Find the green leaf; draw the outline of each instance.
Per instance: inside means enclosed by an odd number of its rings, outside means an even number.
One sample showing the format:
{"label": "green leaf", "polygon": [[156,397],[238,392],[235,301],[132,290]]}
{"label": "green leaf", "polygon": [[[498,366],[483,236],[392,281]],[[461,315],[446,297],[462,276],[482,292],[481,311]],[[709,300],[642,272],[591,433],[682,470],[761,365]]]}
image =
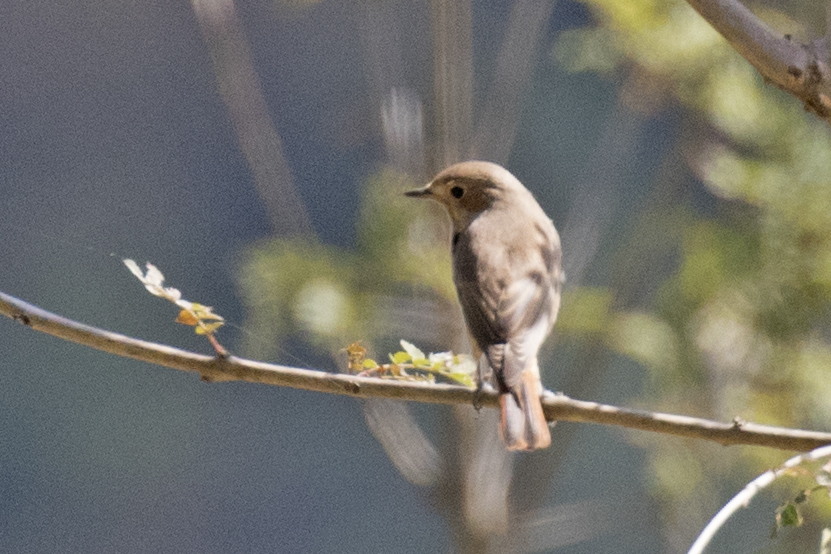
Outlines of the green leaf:
{"label": "green leaf", "polygon": [[610,313],[612,306],[613,297],[611,289],[599,287],[580,287],[570,290],[564,294],[563,305],[561,312],[558,318],[557,327],[560,331],[566,331],[581,334],[601,333],[606,330],[610,320]]}
{"label": "green leaf", "polygon": [[475,386],[470,374],[464,373],[455,372],[451,373],[443,374],[448,378],[460,384],[471,388]]}
{"label": "green leaf", "polygon": [[220,327],[225,323],[221,322],[215,322],[217,323],[204,324],[200,326],[195,326],[195,333],[199,335],[204,335],[213,333]]}
{"label": "green leaf", "polygon": [[789,503],[782,507],[777,515],[777,521],[780,527],[799,526],[802,524],[803,519],[795,504],[789,502]]}
{"label": "green leaf", "polygon": [[410,355],[413,360],[424,360],[428,357],[419,349],[411,343],[407,341],[402,339],[400,343],[403,349]]}
{"label": "green leaf", "polygon": [[399,351],[394,354],[390,354],[391,361],[395,364],[401,364],[409,362],[413,357],[408,353],[403,351]]}
{"label": "green leaf", "polygon": [[378,367],[378,365],[376,361],[368,358],[364,360],[362,364],[363,368],[368,369],[374,369]]}

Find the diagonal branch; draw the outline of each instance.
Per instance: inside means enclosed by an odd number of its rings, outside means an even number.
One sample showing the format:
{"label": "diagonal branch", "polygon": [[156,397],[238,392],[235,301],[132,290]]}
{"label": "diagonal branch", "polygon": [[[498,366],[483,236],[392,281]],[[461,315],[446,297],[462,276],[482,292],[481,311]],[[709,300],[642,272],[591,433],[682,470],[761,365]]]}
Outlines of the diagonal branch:
{"label": "diagonal branch", "polygon": [[[184,371],[197,372],[205,381],[245,381],[364,398],[388,398],[429,403],[456,404],[473,404],[475,391],[464,387],[362,377],[289,367],[232,357],[212,357],[140,340],[90,326],[62,317],[0,292],[0,313],[35,330],[110,353]],[[831,442],[831,434],[740,422],[724,423],[692,417],[636,410],[571,399],[561,394],[546,392],[542,398],[547,419],[621,426],[628,428],[712,441],[725,445],[758,445],[785,450],[808,451]],[[496,408],[499,404],[498,395],[492,391],[482,391],[477,399],[483,407]]]}
{"label": "diagonal branch", "polygon": [[241,149],[251,170],[255,185],[275,231],[283,235],[314,235],[314,230],[305,207],[294,183],[289,164],[285,155],[281,138],[271,117],[243,28],[236,13],[233,0],[190,0],[212,60],[219,93],[225,103]]}
{"label": "diagonal branch", "polygon": [[825,36],[808,44],[801,44],[772,30],[738,0],[687,0],[690,5],[709,23],[746,59],[755,67],[764,78],[800,99],[808,110],[831,122],[831,80],[828,29]]}
{"label": "diagonal branch", "polygon": [[545,30],[555,6],[557,0],[517,0],[512,5],[507,29],[496,60],[496,66],[488,84],[487,98],[479,115],[468,153],[469,158],[486,160],[506,165],[515,141],[523,97],[533,74],[534,59],[545,34]]}
{"label": "diagonal branch", "polygon": [[472,130],[473,72],[472,0],[430,0],[430,8],[433,49],[435,144],[434,159],[436,167],[444,167],[463,160],[469,144]]}

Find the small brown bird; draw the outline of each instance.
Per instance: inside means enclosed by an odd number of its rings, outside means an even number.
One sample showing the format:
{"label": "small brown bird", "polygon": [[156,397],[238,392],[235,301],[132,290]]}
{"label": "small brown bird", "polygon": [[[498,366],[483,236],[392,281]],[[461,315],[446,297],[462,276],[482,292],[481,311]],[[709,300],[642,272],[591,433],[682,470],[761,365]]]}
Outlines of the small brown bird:
{"label": "small brown bird", "polygon": [[[541,403],[542,388],[537,360],[538,350],[551,330],[558,312],[563,279],[560,240],[556,229],[529,191],[507,170],[493,162],[469,161],[451,166],[440,173],[424,188],[407,192],[407,196],[437,200],[447,209],[453,224],[452,251],[453,275],[468,330],[478,351],[474,353],[478,360],[484,353],[492,381],[501,394],[501,412],[500,433],[509,450],[534,450],[549,446],[551,438]],[[487,377],[480,374],[479,387]]]}

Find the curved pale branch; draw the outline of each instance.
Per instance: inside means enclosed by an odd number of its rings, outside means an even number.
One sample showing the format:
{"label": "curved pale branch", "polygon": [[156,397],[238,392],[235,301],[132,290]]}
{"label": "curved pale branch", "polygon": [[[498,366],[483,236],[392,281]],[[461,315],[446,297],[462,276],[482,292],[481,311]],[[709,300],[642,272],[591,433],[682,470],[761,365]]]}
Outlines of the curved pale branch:
{"label": "curved pale branch", "polygon": [[763,77],[800,99],[808,110],[831,122],[831,76],[828,43],[828,36],[823,37],[808,44],[802,44],[774,31],[737,0],[687,0],[690,5],[706,20],[746,59],[758,70]]}
{"label": "curved pale branch", "polygon": [[778,468],[766,471],[749,483],[721,509],[707,525],[690,548],[687,554],[702,554],[716,533],[730,517],[743,507],[747,507],[749,503],[755,495],[771,484],[779,477],[788,473],[790,469],[805,462],[814,461],[831,456],[831,446],[826,446],[802,455],[791,458]]}
{"label": "curved pale branch", "polygon": [[[466,387],[363,377],[282,366],[233,357],[212,357],[140,340],[86,325],[57,315],[0,292],[0,313],[33,329],[103,351],[179,370],[199,373],[202,379],[208,381],[244,381],[366,398],[376,397],[421,402],[451,404],[473,404],[475,391]],[[831,442],[831,434],[739,422],[723,423],[692,417],[633,410],[573,399],[547,391],[542,399],[547,419],[611,425],[717,442],[726,445],[757,445],[787,450],[808,451]],[[477,399],[483,407],[496,408],[499,402],[498,394],[484,390]]]}

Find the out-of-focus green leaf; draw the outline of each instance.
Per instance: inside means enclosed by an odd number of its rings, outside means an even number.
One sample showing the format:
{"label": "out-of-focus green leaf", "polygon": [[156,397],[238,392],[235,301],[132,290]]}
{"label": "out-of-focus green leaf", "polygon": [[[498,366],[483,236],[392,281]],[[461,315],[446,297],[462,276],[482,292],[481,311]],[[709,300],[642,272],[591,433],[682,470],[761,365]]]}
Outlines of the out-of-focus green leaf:
{"label": "out-of-focus green leaf", "polygon": [[618,67],[623,60],[623,55],[615,46],[610,30],[602,27],[595,28],[566,30],[559,35],[557,46],[554,52],[555,59],[571,71],[593,71],[601,73],[609,73]]}
{"label": "out-of-focus green leaf", "polygon": [[402,364],[410,362],[412,360],[412,356],[407,352],[403,351],[400,351],[390,355],[390,360],[395,364]]}
{"label": "out-of-focus green leaf", "polygon": [[564,291],[561,310],[558,317],[557,326],[558,331],[576,333],[600,333],[604,331],[609,322],[609,317],[612,301],[612,292],[606,288],[579,287],[575,289]]}
{"label": "out-of-focus green leaf", "polygon": [[[278,239],[257,244],[246,251],[239,269],[239,282],[248,310],[247,328],[253,330],[244,349],[249,356],[262,357],[272,354],[288,336],[301,334],[304,341],[336,352],[354,336],[366,337],[370,341],[386,339],[406,326],[406,317],[394,310],[414,297],[430,298],[439,310],[445,302],[457,302],[449,264],[449,232],[446,215],[430,209],[437,206],[404,197],[402,192],[418,185],[405,176],[390,169],[382,169],[367,180],[363,192],[356,250],[348,251],[324,245],[310,239]],[[273,337],[271,341],[253,338],[258,336]]]}
{"label": "out-of-focus green leaf", "polygon": [[[357,317],[361,307],[356,303],[357,265],[353,254],[306,239],[271,240],[252,246],[245,252],[238,274],[238,282],[248,310],[247,328],[255,330],[244,349],[249,356],[264,357],[271,355],[292,332],[305,331],[312,342],[335,350],[355,336],[367,336],[365,318]],[[255,339],[262,335],[273,339],[267,342]]]}
{"label": "out-of-focus green leaf", "polygon": [[777,522],[779,527],[782,528],[792,526],[800,526],[803,522],[803,518],[799,512],[795,504],[790,502],[778,510],[777,517]]}
{"label": "out-of-focus green leaf", "polygon": [[639,361],[654,371],[675,373],[677,371],[679,351],[678,339],[675,332],[670,325],[653,315],[646,313],[631,312],[617,315],[614,319],[610,328],[609,339],[611,346],[616,350]]}
{"label": "out-of-focus green leaf", "polygon": [[386,169],[370,176],[363,189],[358,240],[359,248],[364,263],[372,264],[372,271],[365,276],[367,284],[376,290],[386,288],[392,284],[404,282],[432,290],[449,300],[455,301],[456,296],[451,274],[449,250],[450,229],[446,216],[438,205],[404,197],[403,192],[421,185],[392,170]]}
{"label": "out-of-focus green leaf", "polygon": [[475,386],[473,379],[469,373],[454,372],[450,372],[445,374],[446,377],[455,381],[459,384],[471,388]]}

